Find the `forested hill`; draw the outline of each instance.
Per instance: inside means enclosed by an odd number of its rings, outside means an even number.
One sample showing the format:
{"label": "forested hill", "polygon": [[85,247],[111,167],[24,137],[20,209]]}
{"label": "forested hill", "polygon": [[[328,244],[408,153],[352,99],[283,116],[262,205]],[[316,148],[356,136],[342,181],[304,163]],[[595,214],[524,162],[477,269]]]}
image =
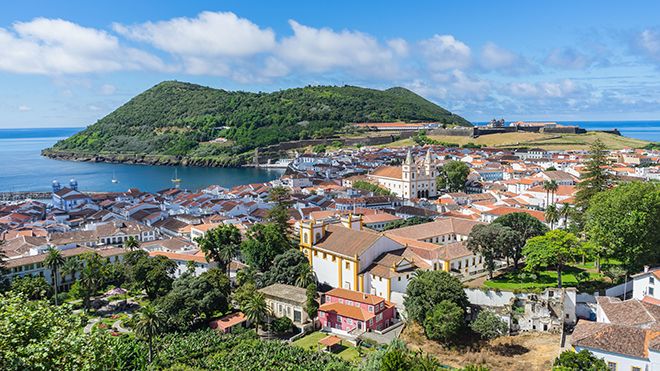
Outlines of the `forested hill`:
{"label": "forested hill", "polygon": [[[56,144],[51,150],[85,154],[95,153],[168,155],[185,156],[214,156],[229,152],[236,154],[258,147],[289,140],[326,137],[347,129],[345,123],[360,122],[405,121],[409,122],[432,121],[458,125],[469,126],[469,122],[404,88],[392,88],[383,91],[350,86],[339,87],[327,86],[313,86],[283,90],[271,93],[232,92],[182,82],[165,81],[138,95],[116,110],[81,132]],[[228,139],[231,146],[208,146],[203,143],[220,137]]]}

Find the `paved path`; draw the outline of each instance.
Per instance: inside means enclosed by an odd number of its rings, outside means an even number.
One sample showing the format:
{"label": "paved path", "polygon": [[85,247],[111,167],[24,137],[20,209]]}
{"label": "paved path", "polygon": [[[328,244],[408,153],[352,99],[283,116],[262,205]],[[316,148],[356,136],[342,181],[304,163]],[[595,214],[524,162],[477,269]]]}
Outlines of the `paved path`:
{"label": "paved path", "polygon": [[116,331],[120,333],[127,333],[132,332],[122,326],[122,320],[118,320],[112,324],[112,328]]}
{"label": "paved path", "polygon": [[100,322],[100,319],[98,318],[92,318],[85,327],[84,329],[84,333],[89,334],[87,333],[91,333],[92,328],[96,323]]}

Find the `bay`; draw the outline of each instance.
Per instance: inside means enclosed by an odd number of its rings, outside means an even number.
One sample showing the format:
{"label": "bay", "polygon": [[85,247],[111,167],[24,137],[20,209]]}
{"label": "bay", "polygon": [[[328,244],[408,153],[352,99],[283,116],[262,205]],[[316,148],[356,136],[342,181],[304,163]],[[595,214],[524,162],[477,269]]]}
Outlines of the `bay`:
{"label": "bay", "polygon": [[[77,179],[80,190],[118,192],[133,188],[151,192],[161,190],[172,186],[171,180],[174,176],[175,168],[167,166],[156,166],[65,161],[46,158],[40,155],[41,150],[51,146],[58,141],[74,134],[83,128],[47,128],[29,129],[0,129],[0,192],[19,191],[50,191],[52,180],[57,180],[63,185],[68,185],[70,179]],[[197,190],[213,184],[228,187],[244,184],[265,182],[277,178],[283,173],[283,169],[226,168],[186,167],[178,166],[177,171],[182,188]],[[119,183],[112,183],[113,173]]]}

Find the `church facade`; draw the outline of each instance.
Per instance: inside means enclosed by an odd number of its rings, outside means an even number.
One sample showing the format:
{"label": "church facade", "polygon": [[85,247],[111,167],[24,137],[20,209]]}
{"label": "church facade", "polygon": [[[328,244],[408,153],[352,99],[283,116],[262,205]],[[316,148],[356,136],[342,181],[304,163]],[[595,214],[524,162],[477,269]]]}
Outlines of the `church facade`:
{"label": "church facade", "polygon": [[430,149],[422,161],[414,161],[412,155],[409,149],[405,160],[401,166],[383,166],[376,169],[368,175],[369,179],[390,191],[397,196],[407,200],[418,198],[429,198],[437,196],[437,185],[436,178],[438,174],[435,163],[432,159]]}

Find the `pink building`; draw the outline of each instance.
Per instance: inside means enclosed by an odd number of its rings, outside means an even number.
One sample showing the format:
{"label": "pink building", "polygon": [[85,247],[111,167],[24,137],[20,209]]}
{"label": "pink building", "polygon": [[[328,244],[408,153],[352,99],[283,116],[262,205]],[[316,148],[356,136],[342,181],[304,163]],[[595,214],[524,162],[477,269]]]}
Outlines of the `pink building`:
{"label": "pink building", "polygon": [[322,327],[323,328],[332,332],[337,330],[349,333],[352,332],[364,332],[374,330],[382,330],[388,327],[396,321],[396,309],[394,304],[378,296],[354,291],[341,288],[336,288],[331,290],[324,295],[325,300],[318,310],[318,317]]}

